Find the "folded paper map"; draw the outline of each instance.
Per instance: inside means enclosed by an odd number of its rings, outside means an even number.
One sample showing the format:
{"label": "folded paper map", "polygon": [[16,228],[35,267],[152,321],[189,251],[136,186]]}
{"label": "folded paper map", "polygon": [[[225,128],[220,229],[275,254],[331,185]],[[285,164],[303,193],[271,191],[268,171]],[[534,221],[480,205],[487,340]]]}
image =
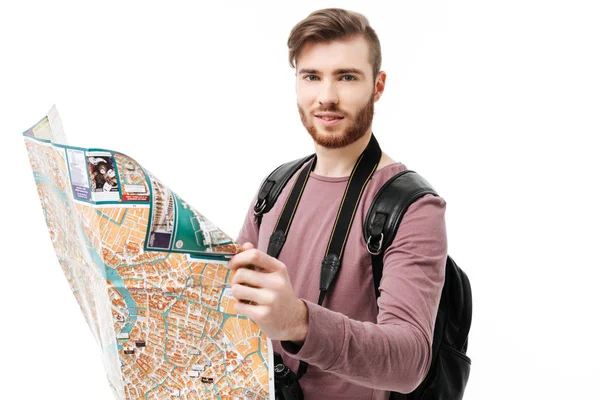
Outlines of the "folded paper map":
{"label": "folded paper map", "polygon": [[237,300],[230,295],[228,261],[242,247],[133,159],[116,151],[68,146],[56,108],[53,107],[43,119],[23,134],[48,230],[60,265],[85,318],[101,349],[108,380],[116,399],[274,399],[273,354],[270,340],[253,321],[234,312],[233,305]]}

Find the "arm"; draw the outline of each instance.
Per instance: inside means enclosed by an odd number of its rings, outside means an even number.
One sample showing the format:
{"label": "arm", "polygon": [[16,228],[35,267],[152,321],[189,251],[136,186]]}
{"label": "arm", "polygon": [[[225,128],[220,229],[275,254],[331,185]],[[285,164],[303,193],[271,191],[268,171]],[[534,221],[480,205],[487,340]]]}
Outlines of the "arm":
{"label": "arm", "polygon": [[282,349],[292,357],[323,369],[351,382],[367,387],[406,393],[413,391],[423,380],[431,362],[431,350],[434,324],[443,286],[447,253],[447,243],[445,223],[445,201],[440,197],[426,195],[411,205],[407,211],[392,243],[384,254],[383,261],[384,268],[380,288],[381,295],[378,300],[379,312],[376,323],[353,320],[338,312],[332,311],[306,300],[301,299],[308,307],[308,330],[304,343],[299,346],[290,341],[281,341]]}
{"label": "arm", "polygon": [[236,240],[235,241],[242,246],[245,242],[249,242],[253,244],[254,248],[258,248],[258,237],[259,229],[257,220],[254,214],[254,206],[256,203],[258,196],[258,190],[254,196],[246,215],[244,222],[239,232]]}

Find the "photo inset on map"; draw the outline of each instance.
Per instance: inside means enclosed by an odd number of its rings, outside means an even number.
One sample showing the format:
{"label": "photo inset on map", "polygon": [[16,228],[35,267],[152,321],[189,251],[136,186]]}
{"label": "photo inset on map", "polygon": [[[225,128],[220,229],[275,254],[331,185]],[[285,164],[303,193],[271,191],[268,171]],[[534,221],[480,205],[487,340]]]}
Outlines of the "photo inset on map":
{"label": "photo inset on map", "polygon": [[69,168],[71,184],[73,191],[74,199],[90,201],[91,199],[91,194],[88,174],[86,168],[86,163],[84,151],[72,149],[67,149],[67,156]]}
{"label": "photo inset on map", "polygon": [[173,232],[175,216],[174,204],[174,200],[170,190],[151,175],[153,199],[152,211],[147,248],[166,250],[170,249]]}
{"label": "photo inset on map", "polygon": [[96,152],[87,152],[88,173],[90,178],[90,185],[92,193],[92,201],[120,201],[118,180],[116,175],[115,162],[111,152],[98,151]]}
{"label": "photo inset on map", "polygon": [[129,157],[119,153],[115,153],[114,157],[119,175],[119,179],[121,184],[122,196],[122,201],[132,201],[149,202],[149,190],[145,175],[141,166],[135,161]]}

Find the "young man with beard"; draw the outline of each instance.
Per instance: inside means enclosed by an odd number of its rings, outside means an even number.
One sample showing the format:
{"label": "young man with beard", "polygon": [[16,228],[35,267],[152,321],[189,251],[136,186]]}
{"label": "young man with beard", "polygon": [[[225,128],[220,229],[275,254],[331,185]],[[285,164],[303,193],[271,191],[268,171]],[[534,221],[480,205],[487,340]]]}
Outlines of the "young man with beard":
{"label": "young man with beard", "polygon": [[[447,250],[445,223],[445,201],[441,197],[428,194],[415,201],[407,211],[393,241],[384,254],[384,265],[378,300],[374,295],[371,259],[362,235],[363,221],[374,196],[386,181],[407,167],[383,153],[375,171],[365,186],[353,219],[335,285],[326,295],[322,306],[318,305],[321,264],[353,167],[371,139],[374,104],[382,97],[387,73],[381,71],[381,50],[377,36],[363,15],[341,9],[326,9],[313,12],[293,28],[288,41],[290,65],[296,69],[297,103],[301,121],[315,143],[316,163],[308,178],[285,243],[277,259],[266,254],[270,237],[300,170],[288,181],[271,210],[264,214],[259,228],[254,209],[258,193],[254,197],[237,240],[245,249],[228,262],[232,272],[231,295],[238,300],[233,308],[237,313],[251,318],[272,341],[274,350],[282,355],[285,365],[297,372],[301,359],[309,365],[299,382],[306,399],[388,399],[390,391],[409,393],[424,379],[430,365],[433,328],[443,285]],[[257,270],[243,267],[258,266]]]}

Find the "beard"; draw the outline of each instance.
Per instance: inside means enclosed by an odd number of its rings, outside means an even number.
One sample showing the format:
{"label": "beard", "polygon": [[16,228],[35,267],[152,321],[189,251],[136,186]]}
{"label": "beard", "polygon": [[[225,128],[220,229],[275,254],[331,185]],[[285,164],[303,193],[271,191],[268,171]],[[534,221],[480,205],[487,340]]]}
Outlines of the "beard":
{"label": "beard", "polygon": [[[359,110],[354,118],[344,117],[344,119],[350,119],[348,127],[340,133],[333,132],[337,126],[330,128],[324,126],[320,128],[326,132],[320,133],[317,128],[312,122],[314,117],[314,113],[307,116],[298,103],[297,105],[302,123],[315,142],[322,147],[331,149],[342,148],[355,142],[366,134],[368,128],[371,126],[374,114],[374,103],[375,93],[370,98],[366,105]],[[337,108],[336,104],[330,104],[329,108],[320,109],[314,112],[336,112],[343,114]]]}

